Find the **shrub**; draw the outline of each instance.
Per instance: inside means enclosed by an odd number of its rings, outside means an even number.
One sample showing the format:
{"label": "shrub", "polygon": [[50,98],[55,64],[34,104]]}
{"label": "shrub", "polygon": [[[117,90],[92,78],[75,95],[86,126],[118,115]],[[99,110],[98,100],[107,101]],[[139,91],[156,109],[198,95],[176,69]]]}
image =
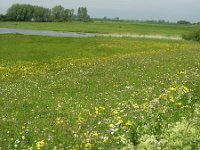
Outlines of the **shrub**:
{"label": "shrub", "polygon": [[6,21],[6,15],[0,14],[0,21]]}
{"label": "shrub", "polygon": [[178,24],[191,24],[189,21],[181,20],[176,23]]}
{"label": "shrub", "polygon": [[193,32],[188,34],[184,34],[182,37],[183,39],[188,40],[199,41],[200,43],[200,29],[198,30],[197,30]]}

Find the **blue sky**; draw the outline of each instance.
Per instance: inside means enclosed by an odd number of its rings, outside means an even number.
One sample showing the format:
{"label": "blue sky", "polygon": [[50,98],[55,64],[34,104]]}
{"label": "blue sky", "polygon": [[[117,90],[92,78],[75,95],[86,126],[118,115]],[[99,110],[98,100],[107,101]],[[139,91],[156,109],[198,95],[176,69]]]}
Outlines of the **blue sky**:
{"label": "blue sky", "polygon": [[200,0],[0,0],[0,13],[6,13],[7,8],[9,8],[12,4],[17,3],[23,3],[36,5],[40,5],[46,7],[51,8],[56,5],[61,5],[67,8],[73,8],[75,9],[81,6],[87,6],[88,10],[91,17],[96,17],[103,18],[104,16],[112,18],[114,17],[118,17],[122,19],[126,19],[153,20],[164,19],[168,21],[187,20],[193,22],[200,22]]}

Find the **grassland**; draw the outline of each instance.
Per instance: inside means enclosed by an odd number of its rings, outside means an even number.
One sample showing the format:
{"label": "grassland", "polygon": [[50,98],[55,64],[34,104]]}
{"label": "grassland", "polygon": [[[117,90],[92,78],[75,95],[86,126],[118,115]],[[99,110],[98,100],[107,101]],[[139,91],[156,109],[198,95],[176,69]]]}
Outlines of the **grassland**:
{"label": "grassland", "polygon": [[138,149],[200,149],[200,132],[199,128],[200,124],[199,100],[200,86],[200,44],[195,42],[147,39],[99,37],[87,38],[65,38],[49,37],[14,35],[0,35],[0,103],[1,107],[0,112],[0,149],[118,149],[133,149],[134,145]]}
{"label": "grassland", "polygon": [[45,23],[25,22],[0,22],[0,28],[21,28],[25,29],[46,30],[75,32],[99,33],[103,33],[122,34],[134,34],[151,35],[155,35],[176,36],[181,36],[181,35],[197,29],[200,28],[200,26],[198,25],[187,25],[167,24],[153,24],[142,22],[125,22],[99,21],[95,21],[93,22],[83,23],[77,22],[57,23]]}

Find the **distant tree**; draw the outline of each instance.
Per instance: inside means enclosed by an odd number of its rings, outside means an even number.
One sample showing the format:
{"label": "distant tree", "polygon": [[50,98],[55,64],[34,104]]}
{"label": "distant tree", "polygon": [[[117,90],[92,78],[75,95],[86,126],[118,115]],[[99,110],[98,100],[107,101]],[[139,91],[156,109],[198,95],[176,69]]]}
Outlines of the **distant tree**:
{"label": "distant tree", "polygon": [[77,16],[80,21],[82,21],[86,22],[90,20],[90,16],[88,14],[87,8],[85,7],[79,7],[78,10]]}
{"label": "distant tree", "polygon": [[6,21],[7,20],[6,15],[0,14],[0,21]]}
{"label": "distant tree", "polygon": [[157,21],[155,20],[147,20],[144,22],[151,23],[157,23]]}
{"label": "distant tree", "polygon": [[114,17],[116,18],[112,19],[118,21],[119,19],[119,17]]}
{"label": "distant tree", "polygon": [[50,21],[50,17],[51,13],[50,9],[49,9],[42,7],[38,6],[34,6],[34,8],[33,19],[32,17],[33,21],[41,22],[45,22]]}
{"label": "distant tree", "polygon": [[105,15],[103,19],[104,20],[108,20],[108,19]]}
{"label": "distant tree", "polygon": [[52,20],[56,22],[61,22],[65,20],[65,11],[64,7],[63,7],[60,5],[53,7],[51,11],[52,16]]}
{"label": "distant tree", "polygon": [[19,4],[15,4],[11,6],[7,11],[8,20],[13,21],[18,21],[19,19],[19,14],[20,16],[19,12],[20,6]]}
{"label": "distant tree", "polygon": [[163,24],[167,22],[164,20],[158,20],[158,24],[159,23]]}
{"label": "distant tree", "polygon": [[65,9],[64,14],[64,21],[69,21],[73,20],[74,14],[74,9]]}
{"label": "distant tree", "polygon": [[31,20],[33,17],[34,7],[30,5],[24,4],[15,4],[13,5],[9,8],[7,12],[8,20],[15,21],[31,21]]}
{"label": "distant tree", "polygon": [[24,19],[22,20],[27,21],[31,21],[31,20],[33,17],[34,10],[34,6],[30,5],[24,5],[23,13],[24,15]]}
{"label": "distant tree", "polygon": [[182,20],[180,20],[176,22],[178,23],[176,24],[192,24],[188,21]]}
{"label": "distant tree", "polygon": [[51,9],[46,8],[39,6],[35,6],[27,4],[14,4],[7,10],[7,14],[5,16],[3,15],[0,16],[0,21],[5,19],[9,21],[32,21],[43,22],[52,21],[59,22],[70,21],[74,19],[80,20],[83,21],[89,21],[90,19],[89,14],[88,16],[87,8],[85,7],[81,7],[78,9],[78,13],[76,16],[74,13],[74,9],[66,9],[62,6],[60,5],[56,6]]}

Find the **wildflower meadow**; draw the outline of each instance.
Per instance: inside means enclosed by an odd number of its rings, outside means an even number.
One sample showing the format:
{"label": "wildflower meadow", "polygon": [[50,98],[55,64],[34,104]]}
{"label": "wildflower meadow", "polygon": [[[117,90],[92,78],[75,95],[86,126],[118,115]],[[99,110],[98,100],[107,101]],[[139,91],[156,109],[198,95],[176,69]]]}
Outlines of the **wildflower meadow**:
{"label": "wildflower meadow", "polygon": [[200,95],[200,44],[196,42],[180,40],[164,40],[159,39],[99,37],[85,38],[70,38],[33,36],[25,35],[5,34],[0,36],[0,150],[6,150],[10,149],[21,150],[49,149],[60,150],[69,149],[67,150],[92,149],[107,150],[116,149],[128,150],[136,149],[140,150],[147,149],[176,149],[195,150],[200,149],[200,105],[199,101]]}

